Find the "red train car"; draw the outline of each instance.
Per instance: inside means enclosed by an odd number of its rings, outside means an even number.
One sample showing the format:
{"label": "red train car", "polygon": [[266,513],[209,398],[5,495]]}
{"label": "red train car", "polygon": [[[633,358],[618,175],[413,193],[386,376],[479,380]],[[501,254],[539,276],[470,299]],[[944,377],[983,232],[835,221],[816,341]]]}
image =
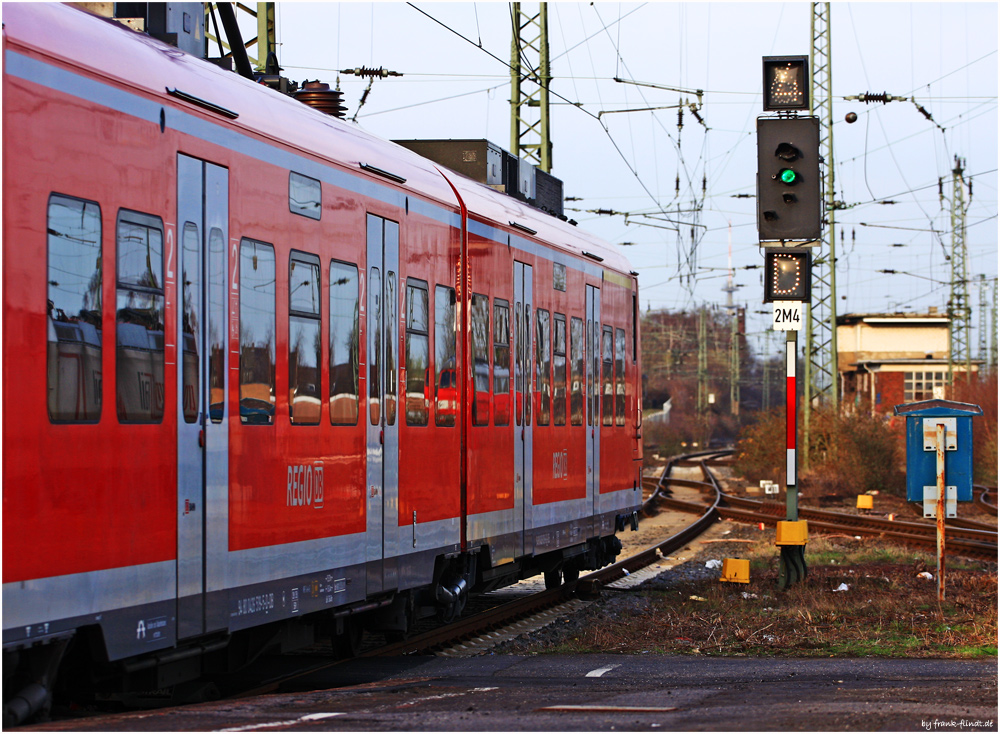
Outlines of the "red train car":
{"label": "red train car", "polygon": [[155,689],[243,663],[270,646],[301,644],[321,635],[352,637],[362,626],[402,635],[417,616],[459,614],[467,594],[543,572],[551,584],[612,561],[620,546],[614,535],[637,517],[641,460],[637,281],[618,252],[576,228],[285,96],[108,21],[60,4],[12,4],[4,7],[3,130],[3,632],[5,722],[20,720],[48,702],[58,668],[71,666],[77,690]]}

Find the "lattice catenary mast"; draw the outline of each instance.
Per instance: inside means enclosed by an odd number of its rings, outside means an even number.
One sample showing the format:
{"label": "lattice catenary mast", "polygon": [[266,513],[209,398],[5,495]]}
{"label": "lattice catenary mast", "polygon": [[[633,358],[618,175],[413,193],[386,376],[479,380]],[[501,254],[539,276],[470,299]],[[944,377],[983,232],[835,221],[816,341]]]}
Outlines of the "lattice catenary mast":
{"label": "lattice catenary mast", "polygon": [[[810,100],[810,113],[820,118],[820,150],[825,167],[825,185],[827,252],[818,249],[812,263],[812,299],[806,314],[806,325],[804,365],[804,446],[809,446],[812,407],[824,401],[836,411],[838,405],[836,320],[835,255],[835,226],[833,110],[831,55],[830,7],[828,3],[811,3],[811,35],[810,66],[812,81]],[[803,466],[808,467],[808,450],[803,452]]]}

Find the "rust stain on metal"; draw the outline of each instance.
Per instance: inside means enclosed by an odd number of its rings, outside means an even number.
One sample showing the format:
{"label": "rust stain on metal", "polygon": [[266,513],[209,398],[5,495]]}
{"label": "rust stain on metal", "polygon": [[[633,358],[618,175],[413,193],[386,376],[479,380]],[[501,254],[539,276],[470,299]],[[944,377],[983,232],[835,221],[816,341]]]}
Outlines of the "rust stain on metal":
{"label": "rust stain on metal", "polygon": [[937,533],[938,568],[938,602],[944,601],[945,591],[945,498],[946,493],[945,474],[945,440],[946,426],[942,423],[937,423],[937,433],[936,457],[937,473],[936,477],[938,494],[936,511]]}

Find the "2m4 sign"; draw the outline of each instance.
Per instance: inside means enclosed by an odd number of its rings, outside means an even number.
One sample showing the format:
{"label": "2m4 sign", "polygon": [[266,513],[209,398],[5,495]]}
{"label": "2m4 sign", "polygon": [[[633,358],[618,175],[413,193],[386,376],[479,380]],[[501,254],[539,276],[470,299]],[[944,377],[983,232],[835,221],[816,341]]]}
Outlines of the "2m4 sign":
{"label": "2m4 sign", "polygon": [[802,314],[803,302],[793,302],[785,301],[773,303],[773,330],[778,331],[801,330],[803,321]]}

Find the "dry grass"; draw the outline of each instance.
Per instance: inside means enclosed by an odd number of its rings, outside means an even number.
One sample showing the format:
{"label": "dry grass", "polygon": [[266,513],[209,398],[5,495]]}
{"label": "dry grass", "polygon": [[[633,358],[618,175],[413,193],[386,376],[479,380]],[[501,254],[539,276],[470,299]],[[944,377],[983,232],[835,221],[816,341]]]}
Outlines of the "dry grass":
{"label": "dry grass", "polygon": [[[716,581],[687,582],[668,588],[619,595],[632,598],[624,615],[612,604],[556,644],[546,643],[547,651],[589,651],[746,656],[842,656],[983,658],[997,655],[997,577],[995,566],[986,571],[981,564],[956,564],[946,570],[946,599],[939,609],[936,583],[917,576],[922,571],[936,572],[931,556],[885,545],[818,538],[807,546],[808,579],[784,593],[777,590],[777,550],[764,542],[734,552],[751,560],[751,584],[735,584]],[[845,584],[847,591],[834,591]]]}

